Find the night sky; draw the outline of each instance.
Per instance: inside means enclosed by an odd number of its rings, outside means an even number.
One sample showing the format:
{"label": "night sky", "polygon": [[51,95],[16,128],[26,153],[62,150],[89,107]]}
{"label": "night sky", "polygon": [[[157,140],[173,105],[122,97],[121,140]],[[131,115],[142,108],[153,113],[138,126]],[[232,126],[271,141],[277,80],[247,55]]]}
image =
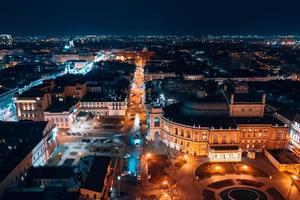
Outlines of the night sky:
{"label": "night sky", "polygon": [[280,1],[276,0],[50,0],[0,0],[0,33],[8,33],[16,35],[52,35],[75,34],[106,34],[129,35],[162,35],[167,34],[176,35],[223,34],[300,34],[300,0],[284,0]]}

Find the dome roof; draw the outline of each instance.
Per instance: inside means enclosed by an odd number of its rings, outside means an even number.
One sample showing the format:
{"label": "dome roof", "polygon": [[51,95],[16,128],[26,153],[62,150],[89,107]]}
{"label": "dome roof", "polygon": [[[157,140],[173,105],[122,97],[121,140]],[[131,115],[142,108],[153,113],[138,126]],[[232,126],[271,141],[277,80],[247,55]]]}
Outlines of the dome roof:
{"label": "dome roof", "polygon": [[228,113],[228,105],[225,99],[222,95],[210,95],[212,96],[198,97],[191,97],[182,103],[182,111],[187,115],[200,115],[205,114],[205,115],[209,114],[224,113]]}

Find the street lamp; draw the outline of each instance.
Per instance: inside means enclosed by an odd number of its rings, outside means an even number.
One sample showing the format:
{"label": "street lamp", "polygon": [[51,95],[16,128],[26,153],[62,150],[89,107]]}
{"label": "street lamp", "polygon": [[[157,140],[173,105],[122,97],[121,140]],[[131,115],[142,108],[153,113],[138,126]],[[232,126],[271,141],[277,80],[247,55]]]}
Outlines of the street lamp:
{"label": "street lamp", "polygon": [[184,155],[184,159],[187,159],[189,157],[186,155]]}
{"label": "street lamp", "polygon": [[163,182],[164,187],[165,186],[168,185],[168,181],[166,180],[164,181]]}
{"label": "street lamp", "polygon": [[121,177],[119,176],[117,176],[117,181],[118,179],[117,184],[117,196],[119,197],[120,196],[121,184]]}
{"label": "street lamp", "polygon": [[248,170],[248,166],[247,165],[243,165],[242,167],[244,170]]}
{"label": "street lamp", "polygon": [[218,165],[217,165],[213,168],[218,171],[222,168]]}
{"label": "street lamp", "polygon": [[152,153],[147,153],[146,156],[148,160],[152,155],[150,154]]}

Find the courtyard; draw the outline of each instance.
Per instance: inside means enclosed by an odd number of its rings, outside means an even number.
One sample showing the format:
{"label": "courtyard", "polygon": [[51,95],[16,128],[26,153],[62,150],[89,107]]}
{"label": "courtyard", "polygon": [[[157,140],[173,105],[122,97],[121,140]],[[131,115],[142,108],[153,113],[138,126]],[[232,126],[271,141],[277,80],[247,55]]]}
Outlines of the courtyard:
{"label": "courtyard", "polygon": [[267,173],[255,166],[240,162],[236,163],[237,162],[230,162],[214,163],[208,162],[210,163],[205,163],[201,165],[197,168],[194,175],[200,179],[209,178],[215,175],[226,175],[230,174],[243,175],[241,174],[249,175],[257,177],[264,177],[268,178],[270,175],[267,174]]}

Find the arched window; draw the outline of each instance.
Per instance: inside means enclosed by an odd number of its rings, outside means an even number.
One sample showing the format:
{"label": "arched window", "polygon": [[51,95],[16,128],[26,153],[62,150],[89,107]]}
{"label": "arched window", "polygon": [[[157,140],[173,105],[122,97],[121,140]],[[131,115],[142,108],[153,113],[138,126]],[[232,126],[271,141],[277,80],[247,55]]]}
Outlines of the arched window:
{"label": "arched window", "polygon": [[178,135],[178,129],[176,127],[174,131],[175,135]]}
{"label": "arched window", "polygon": [[154,120],[154,127],[160,127],[160,118],[159,117],[155,117]]}
{"label": "arched window", "polygon": [[188,130],[187,132],[186,135],[187,133],[187,138],[191,138],[191,136]]}

